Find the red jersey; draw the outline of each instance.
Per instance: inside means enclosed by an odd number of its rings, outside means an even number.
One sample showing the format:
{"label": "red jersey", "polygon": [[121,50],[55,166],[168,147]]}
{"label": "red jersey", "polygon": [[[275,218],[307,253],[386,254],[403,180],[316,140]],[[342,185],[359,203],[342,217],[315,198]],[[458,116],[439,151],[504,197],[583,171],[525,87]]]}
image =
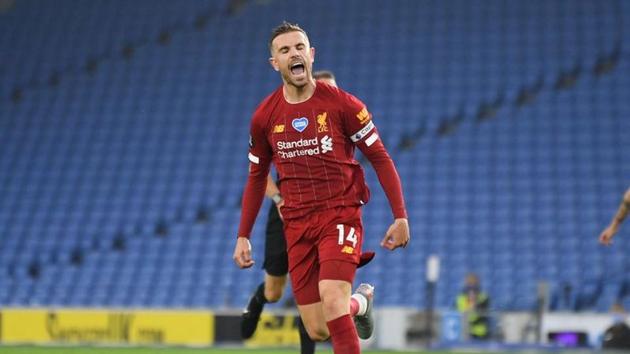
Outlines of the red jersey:
{"label": "red jersey", "polygon": [[273,162],[278,172],[281,192],[285,202],[281,211],[285,219],[299,218],[313,211],[333,208],[339,206],[357,206],[369,202],[369,192],[361,166],[354,158],[355,146],[359,147],[374,166],[390,202],[395,217],[406,217],[400,182],[392,162],[379,138],[377,130],[366,107],[359,99],[340,89],[318,81],[313,96],[304,102],[292,104],[285,100],[282,86],[265,99],[255,111],[251,122],[249,156],[250,172],[243,199],[243,207],[238,236],[249,237],[264,194],[269,165]]}

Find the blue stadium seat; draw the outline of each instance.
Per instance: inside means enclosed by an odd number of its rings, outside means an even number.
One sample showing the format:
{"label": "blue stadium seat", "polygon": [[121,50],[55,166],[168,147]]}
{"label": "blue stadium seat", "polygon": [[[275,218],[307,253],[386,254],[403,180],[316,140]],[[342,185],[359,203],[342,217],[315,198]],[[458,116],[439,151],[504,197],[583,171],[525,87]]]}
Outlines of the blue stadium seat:
{"label": "blue stadium seat", "polygon": [[[377,304],[425,307],[425,264],[428,254],[440,254],[443,264],[437,299],[439,307],[450,307],[468,270],[480,273],[497,309],[531,309],[535,304],[537,281],[551,282],[555,298],[566,281],[575,289],[570,302],[559,307],[604,310],[623,295],[629,245],[620,241],[613,250],[596,249],[594,239],[613,213],[630,175],[629,141],[621,132],[630,131],[630,80],[627,48],[630,20],[618,31],[615,2],[590,0],[534,1],[529,2],[402,0],[389,7],[376,0],[324,1],[303,4],[298,14],[280,2],[247,5],[238,16],[225,16],[227,1],[176,3],[168,1],[93,1],[79,4],[65,0],[53,5],[27,0],[16,3],[0,24],[0,48],[12,51],[0,73],[0,196],[0,305],[140,306],[145,307],[242,307],[263,271],[237,271],[230,258],[239,217],[239,203],[246,174],[247,125],[255,104],[280,83],[261,55],[266,52],[266,29],[288,17],[306,27],[318,50],[318,66],[334,70],[342,87],[362,98],[369,107],[403,179],[414,240],[405,252],[379,253],[371,265],[358,273],[357,280],[374,282],[379,290]],[[366,248],[375,249],[392,216],[374,173],[367,171],[373,199],[365,208]],[[607,75],[592,73],[598,60],[620,49],[621,58]],[[252,238],[256,259],[262,261],[264,216],[262,211]],[[576,83],[564,89],[556,88],[558,78],[579,67]],[[205,28],[195,29],[195,18],[206,13],[214,14]],[[25,91],[17,104],[8,100],[16,86]],[[173,34],[167,45],[156,41],[164,28]],[[445,120],[461,119],[447,133],[439,131]],[[481,118],[479,108],[494,104],[491,118]],[[122,47],[134,44],[133,56],[123,59]],[[527,89],[536,93],[530,102],[519,103]],[[84,70],[91,59],[98,59],[94,72]],[[401,145],[414,132],[418,135],[408,148]],[[615,282],[605,283],[605,274],[614,273]],[[61,10],[72,5],[75,16]],[[28,267],[39,264],[39,274]],[[621,1],[624,14],[630,5]],[[216,53],[240,53],[235,57]]]}

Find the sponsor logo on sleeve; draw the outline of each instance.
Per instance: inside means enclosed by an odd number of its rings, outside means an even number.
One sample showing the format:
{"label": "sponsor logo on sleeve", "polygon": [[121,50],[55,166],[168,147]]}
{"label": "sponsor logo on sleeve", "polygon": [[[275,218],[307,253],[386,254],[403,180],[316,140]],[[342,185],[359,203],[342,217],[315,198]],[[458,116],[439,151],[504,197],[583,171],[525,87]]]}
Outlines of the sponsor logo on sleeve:
{"label": "sponsor logo on sleeve", "polygon": [[309,123],[307,118],[305,117],[299,117],[301,118],[297,118],[293,119],[292,123],[292,127],[297,131],[299,132],[303,132],[305,130]]}
{"label": "sponsor logo on sleeve", "polygon": [[365,124],[370,120],[370,116],[368,111],[366,107],[363,107],[363,108],[360,112],[356,114],[357,119],[359,120],[360,124]]}
{"label": "sponsor logo on sleeve", "polygon": [[360,130],[354,134],[350,136],[350,138],[353,143],[357,143],[358,142],[366,136],[375,128],[374,123],[371,121]]}
{"label": "sponsor logo on sleeve", "polygon": [[317,115],[318,131],[318,133],[327,132],[328,132],[327,119],[327,112],[324,112],[324,113]]}
{"label": "sponsor logo on sleeve", "polygon": [[283,124],[279,124],[274,126],[273,133],[283,133],[285,130],[285,125]]}

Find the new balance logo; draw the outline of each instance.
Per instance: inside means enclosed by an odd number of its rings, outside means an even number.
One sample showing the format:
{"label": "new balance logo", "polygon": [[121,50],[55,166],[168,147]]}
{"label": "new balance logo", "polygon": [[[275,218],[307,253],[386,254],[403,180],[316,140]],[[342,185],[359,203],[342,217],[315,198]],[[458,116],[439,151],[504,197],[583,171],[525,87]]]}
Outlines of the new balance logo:
{"label": "new balance logo", "polygon": [[349,254],[353,254],[354,252],[354,248],[353,248],[349,246],[344,246],[341,251],[343,253]]}
{"label": "new balance logo", "polygon": [[325,153],[333,150],[333,145],[332,138],[327,135],[320,140],[321,144],[322,153]]}

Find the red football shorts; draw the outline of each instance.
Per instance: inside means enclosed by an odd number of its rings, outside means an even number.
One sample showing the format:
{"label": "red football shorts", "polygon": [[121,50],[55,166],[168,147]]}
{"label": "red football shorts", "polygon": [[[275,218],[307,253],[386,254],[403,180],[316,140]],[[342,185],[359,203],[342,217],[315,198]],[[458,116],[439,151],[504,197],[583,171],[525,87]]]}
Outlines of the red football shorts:
{"label": "red football shorts", "polygon": [[320,280],[326,279],[347,281],[352,284],[361,252],[363,237],[363,231],[360,207],[336,207],[307,215],[297,219],[285,220],[285,236],[287,240],[287,247],[290,277],[296,303],[300,305],[305,305],[321,301],[318,284]]}

